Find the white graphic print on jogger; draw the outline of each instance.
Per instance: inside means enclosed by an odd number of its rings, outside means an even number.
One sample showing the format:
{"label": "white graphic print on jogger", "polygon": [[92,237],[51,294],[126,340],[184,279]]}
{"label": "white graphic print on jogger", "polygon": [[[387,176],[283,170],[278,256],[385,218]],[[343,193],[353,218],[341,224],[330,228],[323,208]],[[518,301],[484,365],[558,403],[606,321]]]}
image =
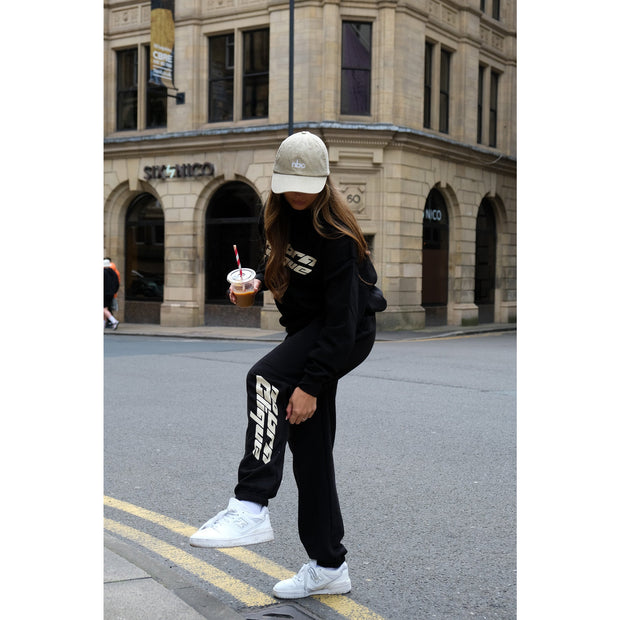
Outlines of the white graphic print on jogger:
{"label": "white graphic print on jogger", "polygon": [[262,376],[256,375],[256,413],[250,411],[249,417],[256,423],[253,454],[256,460],[261,460],[261,450],[262,452],[262,461],[266,464],[270,462],[273,449],[273,444],[278,421],[277,417],[278,411],[276,400],[279,393],[278,389],[271,386]]}

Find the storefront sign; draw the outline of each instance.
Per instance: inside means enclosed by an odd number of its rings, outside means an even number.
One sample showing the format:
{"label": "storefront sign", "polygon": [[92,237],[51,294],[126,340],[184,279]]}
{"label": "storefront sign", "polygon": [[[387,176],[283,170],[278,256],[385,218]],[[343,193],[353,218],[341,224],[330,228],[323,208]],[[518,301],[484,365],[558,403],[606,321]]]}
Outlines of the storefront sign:
{"label": "storefront sign", "polygon": [[442,211],[438,209],[434,209],[426,208],[424,214],[424,218],[432,221],[436,221],[440,222],[442,219]]}
{"label": "storefront sign", "polygon": [[183,164],[168,164],[144,167],[144,180],[156,179],[160,179],[164,180],[178,178],[194,178],[205,177],[214,175],[214,165],[208,162],[203,163]]}

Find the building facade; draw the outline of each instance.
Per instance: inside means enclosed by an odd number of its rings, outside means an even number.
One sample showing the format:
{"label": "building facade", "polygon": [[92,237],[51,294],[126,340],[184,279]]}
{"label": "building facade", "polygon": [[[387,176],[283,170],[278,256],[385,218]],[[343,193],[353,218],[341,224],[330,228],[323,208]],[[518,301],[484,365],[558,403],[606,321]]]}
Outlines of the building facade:
{"label": "building facade", "polygon": [[[248,310],[233,307],[226,300],[226,275],[236,264],[232,245],[237,245],[242,263],[255,268],[260,254],[258,223],[261,206],[268,195],[274,155],[290,128],[315,132],[328,146],[332,181],[343,191],[369,241],[389,308],[377,318],[381,329],[415,329],[434,324],[463,325],[487,322],[516,322],[516,0],[296,0],[292,38],[290,34],[288,0],[177,0],[174,4],[174,89],[149,84],[151,2],[104,1],[104,255],[111,257],[121,272],[119,318],[127,322],[151,322],[169,326],[239,324],[277,328],[279,315],[268,291]],[[293,40],[293,97],[289,99],[289,40]]]}

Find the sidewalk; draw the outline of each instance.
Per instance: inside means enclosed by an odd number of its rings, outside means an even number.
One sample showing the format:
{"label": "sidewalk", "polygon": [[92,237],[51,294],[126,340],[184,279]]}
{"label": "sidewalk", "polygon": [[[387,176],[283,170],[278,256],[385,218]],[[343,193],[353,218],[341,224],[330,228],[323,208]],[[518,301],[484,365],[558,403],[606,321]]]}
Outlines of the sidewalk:
{"label": "sidewalk", "polygon": [[[104,556],[104,620],[215,620],[244,620],[242,616],[206,593],[195,591],[167,576],[164,569],[149,561],[137,550],[111,536],[106,534]],[[237,340],[271,342],[277,343],[284,338],[284,332],[254,328],[211,326],[187,327],[166,327],[150,324],[133,324],[121,323],[117,330],[105,329],[105,336],[142,336],[198,339]],[[411,331],[377,332],[377,341],[401,341],[451,337],[506,331],[516,331],[516,324],[487,324],[467,327],[433,327]]]}
{"label": "sidewalk", "polygon": [[164,563],[160,563],[106,532],[104,539],[104,620],[205,620],[244,620],[242,616],[207,593],[179,577],[178,573]]}
{"label": "sidewalk", "polygon": [[[105,335],[123,335],[169,337],[196,339],[238,340],[252,340],[268,342],[278,342],[284,339],[285,334],[283,330],[267,330],[259,328],[219,326],[175,327],[166,327],[154,324],[144,324],[120,323],[117,330],[105,329]],[[399,341],[434,338],[451,337],[505,331],[516,331],[517,327],[516,323],[492,323],[473,326],[449,326],[429,327],[418,330],[390,331],[378,331],[376,341]]]}

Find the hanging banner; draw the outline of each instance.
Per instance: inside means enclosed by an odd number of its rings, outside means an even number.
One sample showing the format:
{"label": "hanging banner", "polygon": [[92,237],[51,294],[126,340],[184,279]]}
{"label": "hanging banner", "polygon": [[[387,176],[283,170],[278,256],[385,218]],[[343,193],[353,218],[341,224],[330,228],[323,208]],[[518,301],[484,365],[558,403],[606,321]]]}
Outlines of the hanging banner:
{"label": "hanging banner", "polygon": [[150,83],[165,86],[169,88],[174,88],[173,79],[175,26],[174,21],[174,0],[151,0],[151,33],[150,56]]}

